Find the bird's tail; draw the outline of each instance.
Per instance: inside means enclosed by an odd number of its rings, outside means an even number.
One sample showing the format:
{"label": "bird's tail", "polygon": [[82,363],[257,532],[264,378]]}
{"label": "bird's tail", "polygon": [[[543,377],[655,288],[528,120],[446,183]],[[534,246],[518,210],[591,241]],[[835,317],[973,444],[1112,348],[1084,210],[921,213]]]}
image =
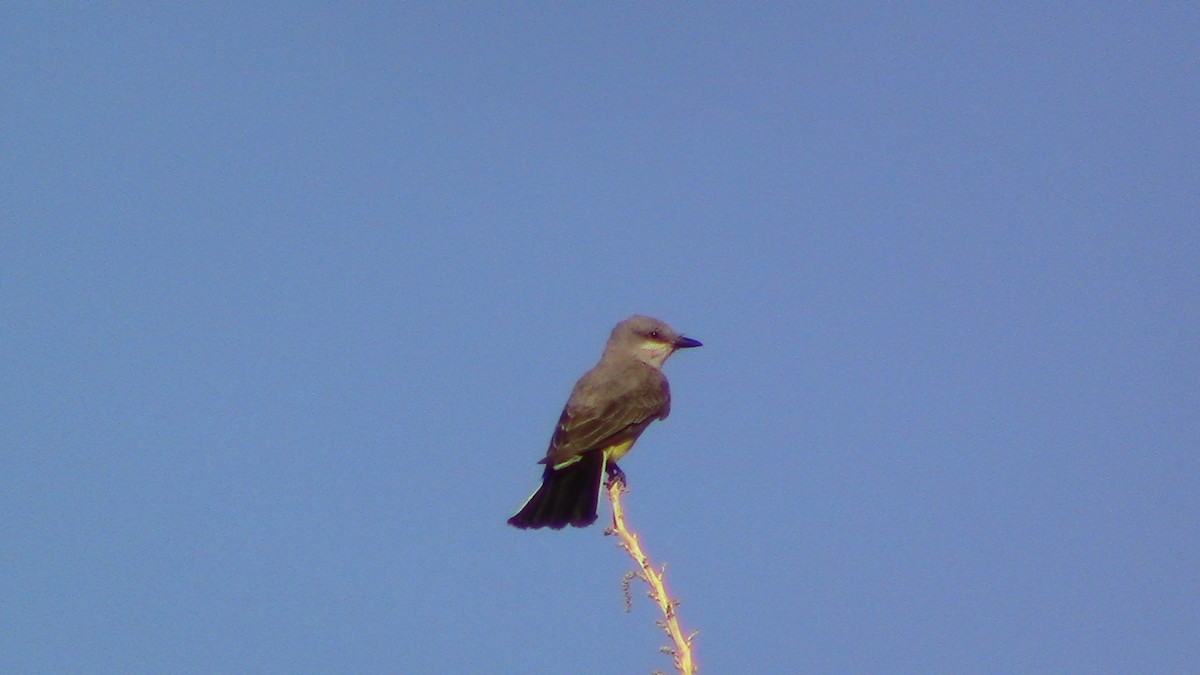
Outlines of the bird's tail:
{"label": "bird's tail", "polygon": [[557,470],[550,466],[545,468],[542,484],[517,513],[508,520],[509,525],[522,529],[549,527],[553,529],[561,529],[565,526],[584,527],[593,523],[597,518],[597,509],[606,460],[603,450],[584,453],[578,461]]}

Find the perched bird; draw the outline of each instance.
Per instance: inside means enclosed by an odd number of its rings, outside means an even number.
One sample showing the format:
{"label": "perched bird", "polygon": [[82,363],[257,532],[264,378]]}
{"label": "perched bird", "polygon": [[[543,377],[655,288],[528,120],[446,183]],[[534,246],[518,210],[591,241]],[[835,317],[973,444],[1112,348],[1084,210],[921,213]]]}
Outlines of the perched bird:
{"label": "perched bird", "polygon": [[615,463],[627,454],[637,439],[651,422],[668,417],[670,410],[670,394],[668,382],[660,368],[675,350],[702,346],[700,342],[680,335],[661,320],[645,316],[634,316],[617,324],[612,331],[598,364],[579,379],[571,393],[552,436],[546,456],[538,462],[545,465],[541,486],[507,523],[521,529],[549,527],[558,530],[565,526],[584,527],[595,522],[604,473],[624,482],[624,474]]}

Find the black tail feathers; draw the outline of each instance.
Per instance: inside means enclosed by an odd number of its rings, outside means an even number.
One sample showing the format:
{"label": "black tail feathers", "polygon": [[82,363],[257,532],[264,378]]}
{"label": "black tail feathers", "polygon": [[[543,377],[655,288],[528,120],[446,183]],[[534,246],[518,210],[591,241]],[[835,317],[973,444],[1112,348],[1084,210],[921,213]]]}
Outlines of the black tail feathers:
{"label": "black tail feathers", "polygon": [[547,466],[544,472],[542,485],[517,513],[508,520],[509,525],[522,529],[549,527],[553,529],[561,529],[565,526],[586,527],[597,519],[598,500],[605,464],[603,451],[592,451],[583,455],[579,461],[557,470]]}

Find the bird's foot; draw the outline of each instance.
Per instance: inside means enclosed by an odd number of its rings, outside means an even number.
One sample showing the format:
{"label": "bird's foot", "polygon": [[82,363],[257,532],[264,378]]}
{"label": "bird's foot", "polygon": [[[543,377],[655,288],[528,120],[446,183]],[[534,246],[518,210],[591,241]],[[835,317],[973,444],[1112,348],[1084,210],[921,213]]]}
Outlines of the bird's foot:
{"label": "bird's foot", "polygon": [[623,486],[627,486],[627,483],[625,474],[616,463],[612,462],[607,464],[606,469],[608,476],[607,486],[610,487],[614,484],[618,483]]}

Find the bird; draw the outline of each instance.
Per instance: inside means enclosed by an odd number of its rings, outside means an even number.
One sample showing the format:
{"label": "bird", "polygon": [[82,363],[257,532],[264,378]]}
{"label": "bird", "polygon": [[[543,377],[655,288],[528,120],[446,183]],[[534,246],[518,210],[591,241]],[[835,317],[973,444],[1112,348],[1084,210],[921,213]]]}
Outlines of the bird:
{"label": "bird", "polygon": [[625,483],[624,473],[617,464],[630,450],[641,434],[652,422],[668,418],[671,402],[669,384],[661,369],[666,361],[676,350],[700,347],[703,343],[679,334],[663,321],[649,316],[635,315],[615,325],[597,364],[577,381],[566,403],[553,433],[545,457],[538,462],[545,465],[541,485],[507,523],[519,529],[586,527],[596,520],[600,492],[604,475]]}

